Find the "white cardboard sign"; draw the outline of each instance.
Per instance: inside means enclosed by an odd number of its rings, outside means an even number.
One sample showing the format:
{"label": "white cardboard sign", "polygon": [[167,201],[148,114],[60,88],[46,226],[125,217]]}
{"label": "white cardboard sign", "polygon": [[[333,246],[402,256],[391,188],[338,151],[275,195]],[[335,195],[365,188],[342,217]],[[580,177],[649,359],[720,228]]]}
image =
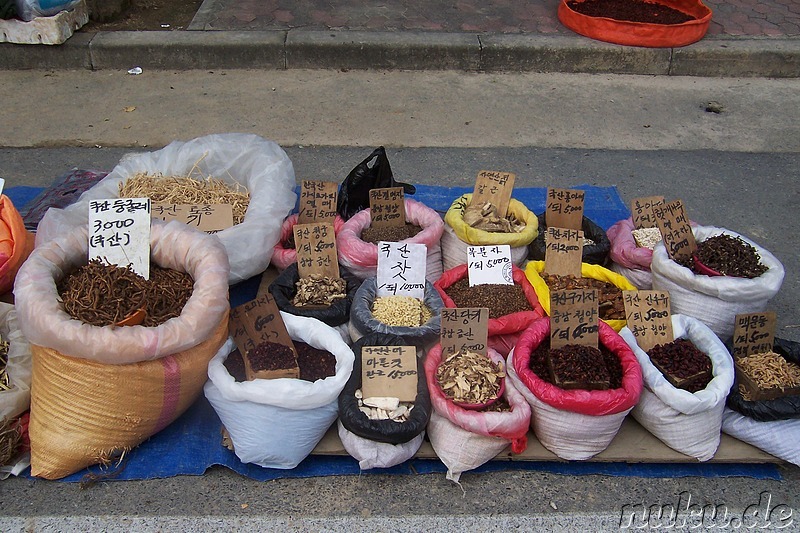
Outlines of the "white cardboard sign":
{"label": "white cardboard sign", "polygon": [[377,288],[377,296],[408,296],[424,300],[426,278],[427,250],[426,245],[397,242],[388,242],[380,241],[378,245]]}
{"label": "white cardboard sign", "polygon": [[91,200],[89,207],[89,259],[104,259],[111,264],[124,267],[130,264],[133,271],[149,280],[150,250],[150,223],[151,207],[149,198],[118,198],[112,199]]}
{"label": "white cardboard sign", "polygon": [[486,246],[467,246],[468,277],[470,286],[485,284],[513,284],[511,254],[510,245],[490,245]]}

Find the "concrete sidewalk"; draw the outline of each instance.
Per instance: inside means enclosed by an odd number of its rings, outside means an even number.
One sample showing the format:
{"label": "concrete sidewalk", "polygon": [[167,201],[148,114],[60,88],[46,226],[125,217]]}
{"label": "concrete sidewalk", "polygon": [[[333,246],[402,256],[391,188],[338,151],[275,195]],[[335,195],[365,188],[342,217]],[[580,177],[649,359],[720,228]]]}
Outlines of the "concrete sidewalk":
{"label": "concrete sidewalk", "polygon": [[426,2],[419,0],[375,2],[304,0],[205,0],[186,31],[116,31],[92,33],[79,31],[61,46],[0,44],[0,69],[128,69],[134,66],[163,70],[214,69],[376,69],[594,73],[731,77],[800,77],[800,5],[794,0],[710,0],[705,3],[715,12],[707,35],[697,43],[681,48],[647,48],[613,45],[577,35],[559,23],[557,16],[558,0]]}

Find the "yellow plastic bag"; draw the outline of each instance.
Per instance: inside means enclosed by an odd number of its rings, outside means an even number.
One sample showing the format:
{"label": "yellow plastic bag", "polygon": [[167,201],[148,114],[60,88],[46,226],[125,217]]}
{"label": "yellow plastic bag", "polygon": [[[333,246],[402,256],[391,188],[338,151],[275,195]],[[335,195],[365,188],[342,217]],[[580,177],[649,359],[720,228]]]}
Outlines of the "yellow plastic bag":
{"label": "yellow plastic bag", "polygon": [[471,245],[509,245],[513,247],[527,246],[538,236],[538,220],[536,215],[521,202],[512,198],[509,203],[508,212],[527,225],[521,233],[501,233],[489,232],[471,227],[463,221],[464,212],[471,202],[473,194],[469,193],[463,195],[454,201],[445,216],[445,223],[453,229],[459,239]]}
{"label": "yellow plastic bag", "polygon": [[[550,291],[544,280],[540,275],[544,270],[545,266],[545,261],[530,261],[527,265],[525,271],[527,277],[534,289],[545,312],[550,316]],[[637,288],[628,280],[619,274],[600,266],[586,263],[581,263],[581,276],[610,283],[623,290],[637,290]],[[626,320],[616,319],[618,320],[603,320],[618,333],[626,324]]]}

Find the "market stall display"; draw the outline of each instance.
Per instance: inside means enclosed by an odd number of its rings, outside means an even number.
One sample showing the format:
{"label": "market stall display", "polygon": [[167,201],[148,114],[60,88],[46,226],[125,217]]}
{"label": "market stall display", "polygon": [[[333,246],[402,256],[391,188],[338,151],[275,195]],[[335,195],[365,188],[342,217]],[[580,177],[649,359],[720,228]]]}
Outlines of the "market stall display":
{"label": "market stall display", "polygon": [[[605,266],[608,260],[610,245],[609,239],[604,229],[584,215],[581,222],[581,230],[584,234],[584,241],[582,251],[582,262],[595,265]],[[547,231],[547,226],[545,221],[546,213],[543,213],[537,216],[539,230],[539,234],[530,244],[528,258],[534,260],[541,261],[545,260]]]}

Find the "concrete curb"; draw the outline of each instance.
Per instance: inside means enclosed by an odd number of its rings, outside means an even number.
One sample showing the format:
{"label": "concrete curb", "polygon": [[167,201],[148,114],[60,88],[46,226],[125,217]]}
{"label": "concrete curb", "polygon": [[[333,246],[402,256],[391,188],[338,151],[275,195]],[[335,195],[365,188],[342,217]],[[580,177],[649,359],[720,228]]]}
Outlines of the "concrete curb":
{"label": "concrete curb", "polygon": [[216,69],[350,69],[439,70],[590,73],[724,77],[800,77],[800,39],[732,38],[709,38],[683,48],[643,48],[622,46],[596,41],[575,35],[530,35],[406,32],[348,32],[293,30],[287,31],[203,31],[78,33],[61,46],[0,44],[0,69],[127,69],[135,66],[159,70]]}

